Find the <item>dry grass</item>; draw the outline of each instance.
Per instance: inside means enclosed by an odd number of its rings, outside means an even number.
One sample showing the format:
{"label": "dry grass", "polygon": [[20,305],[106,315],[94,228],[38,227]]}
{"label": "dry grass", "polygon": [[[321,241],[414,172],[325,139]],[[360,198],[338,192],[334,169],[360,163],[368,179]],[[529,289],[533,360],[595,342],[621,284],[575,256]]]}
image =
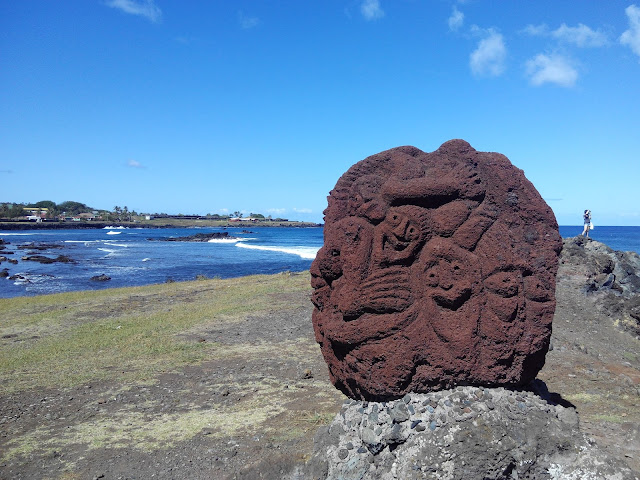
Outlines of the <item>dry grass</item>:
{"label": "dry grass", "polygon": [[288,275],[279,274],[165,284],[90,292],[74,292],[26,298],[0,299],[0,380],[6,393],[41,387],[68,387],[92,380],[104,380],[117,377],[121,381],[142,381],[160,373],[198,362],[215,352],[217,344],[188,341],[182,334],[203,325],[237,321],[248,315],[286,306],[286,293],[309,291],[308,274]]}

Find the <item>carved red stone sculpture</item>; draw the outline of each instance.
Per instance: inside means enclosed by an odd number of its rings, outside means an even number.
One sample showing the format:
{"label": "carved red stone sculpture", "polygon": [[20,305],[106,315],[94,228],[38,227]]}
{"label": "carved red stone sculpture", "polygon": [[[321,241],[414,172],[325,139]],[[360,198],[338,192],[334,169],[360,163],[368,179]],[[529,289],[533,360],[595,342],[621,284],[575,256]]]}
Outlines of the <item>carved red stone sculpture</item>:
{"label": "carved red stone sculpture", "polygon": [[503,154],[478,152],[463,140],[451,140],[430,154],[406,145],[371,156],[353,166],[340,178],[330,195],[325,213],[324,245],[311,266],[314,310],[313,317],[314,330],[335,386],[352,398],[385,401],[412,392],[426,392],[460,385],[517,386],[531,382],[543,365],[548,348],[555,305],[555,274],[562,244],[554,214],[525,176]]}

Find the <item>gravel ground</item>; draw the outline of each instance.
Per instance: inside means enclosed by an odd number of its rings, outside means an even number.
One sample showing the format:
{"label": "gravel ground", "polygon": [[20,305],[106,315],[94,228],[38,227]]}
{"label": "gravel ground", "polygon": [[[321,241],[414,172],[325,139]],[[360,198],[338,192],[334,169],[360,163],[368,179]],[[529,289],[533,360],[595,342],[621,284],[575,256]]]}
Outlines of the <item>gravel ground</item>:
{"label": "gravel ground", "polygon": [[[308,293],[291,299],[291,308],[252,316],[238,321],[216,324],[201,331],[184,333],[193,342],[218,342],[223,352],[198,365],[164,373],[146,384],[98,382],[67,389],[0,394],[0,479],[232,479],[281,478],[311,457],[313,436],[320,426],[329,424],[346,398],[330,384],[325,365],[313,336]],[[598,296],[583,294],[586,272],[572,264],[561,265],[558,278],[556,315],[554,321],[553,348],[539,377],[559,400],[576,405],[582,429],[605,451],[640,473],[640,340],[618,326],[617,319],[596,308]]]}

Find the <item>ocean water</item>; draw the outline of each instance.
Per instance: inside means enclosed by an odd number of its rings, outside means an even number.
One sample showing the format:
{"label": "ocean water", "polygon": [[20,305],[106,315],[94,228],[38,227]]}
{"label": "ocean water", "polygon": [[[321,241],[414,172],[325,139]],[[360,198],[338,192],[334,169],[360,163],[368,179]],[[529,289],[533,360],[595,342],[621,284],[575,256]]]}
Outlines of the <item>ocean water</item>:
{"label": "ocean water", "polygon": [[[633,251],[640,254],[640,226],[597,226],[589,232],[589,237],[597,241],[604,243],[614,250],[623,251]],[[584,226],[559,226],[559,232],[563,238],[573,237],[581,234]]]}
{"label": "ocean water", "polygon": [[[239,228],[103,229],[79,230],[40,230],[0,232],[0,237],[11,244],[0,254],[20,261],[17,265],[2,262],[0,269],[7,268],[10,276],[18,274],[25,280],[0,279],[0,298],[35,295],[77,290],[90,290],[161,283],[171,280],[177,281],[192,280],[198,275],[226,278],[255,274],[270,274],[285,271],[302,271],[308,269],[323,241],[323,228],[259,227],[246,234]],[[239,240],[215,240],[211,242],[165,242],[156,239],[225,231]],[[52,257],[67,255],[76,262],[45,264],[20,260],[23,256],[34,253]],[[32,243],[53,245],[59,247],[44,251],[17,250],[18,246]],[[102,274],[108,275],[112,279],[105,282],[90,281],[91,277]],[[14,255],[7,255],[6,251],[14,251]]]}
{"label": "ocean water", "polygon": [[[260,227],[246,234],[239,228],[218,229],[209,228],[60,230],[43,230],[0,232],[0,237],[11,244],[0,254],[20,261],[17,265],[2,262],[0,269],[7,268],[10,275],[21,275],[24,279],[0,279],[0,298],[35,295],[78,290],[90,290],[161,283],[171,280],[177,281],[192,280],[198,275],[226,278],[255,274],[270,274],[285,271],[302,271],[308,269],[323,241],[323,228],[292,228]],[[594,239],[602,242],[617,250],[640,252],[640,227],[603,227],[596,227],[589,235]],[[18,250],[17,246],[31,244],[52,244],[59,248],[33,253],[54,257],[67,254],[75,263],[55,263],[46,265],[30,261],[21,261],[22,256],[30,254],[29,250]],[[225,231],[240,240],[221,240],[210,242],[174,242],[154,241],[160,238],[184,236]],[[581,234],[582,226],[560,226],[560,234],[564,237],[572,237]],[[90,277],[103,274],[112,278],[106,282],[91,281]],[[15,253],[7,256],[7,250]]]}

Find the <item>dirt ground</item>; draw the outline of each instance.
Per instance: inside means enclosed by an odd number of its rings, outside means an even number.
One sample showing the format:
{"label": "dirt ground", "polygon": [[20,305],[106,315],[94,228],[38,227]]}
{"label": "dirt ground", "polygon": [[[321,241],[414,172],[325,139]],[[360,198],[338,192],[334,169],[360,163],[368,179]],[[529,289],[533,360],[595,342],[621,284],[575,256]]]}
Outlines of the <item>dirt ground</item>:
{"label": "dirt ground", "polygon": [[619,327],[620,320],[609,315],[600,308],[598,294],[586,296],[582,290],[586,277],[580,267],[560,265],[556,289],[557,307],[553,322],[552,351],[547,354],[545,366],[537,376],[547,384],[548,389],[575,405],[579,414],[581,429],[609,454],[626,462],[636,473],[640,473],[640,339]]}
{"label": "dirt ground", "polygon": [[[0,394],[0,479],[280,479],[310,456],[314,434],[320,425],[329,424],[345,397],[330,385],[326,367],[313,337],[308,293],[289,298],[290,307],[229,322],[217,322],[183,335],[192,342],[218,342],[220,353],[197,365],[166,372],[146,383],[106,382],[89,383],[72,388]],[[582,293],[583,272],[573,267],[562,265],[558,278],[558,304],[554,322],[553,347],[539,376],[550,390],[577,407],[583,431],[605,450],[640,473],[640,340],[616,326],[616,319],[598,312],[593,299]]]}

